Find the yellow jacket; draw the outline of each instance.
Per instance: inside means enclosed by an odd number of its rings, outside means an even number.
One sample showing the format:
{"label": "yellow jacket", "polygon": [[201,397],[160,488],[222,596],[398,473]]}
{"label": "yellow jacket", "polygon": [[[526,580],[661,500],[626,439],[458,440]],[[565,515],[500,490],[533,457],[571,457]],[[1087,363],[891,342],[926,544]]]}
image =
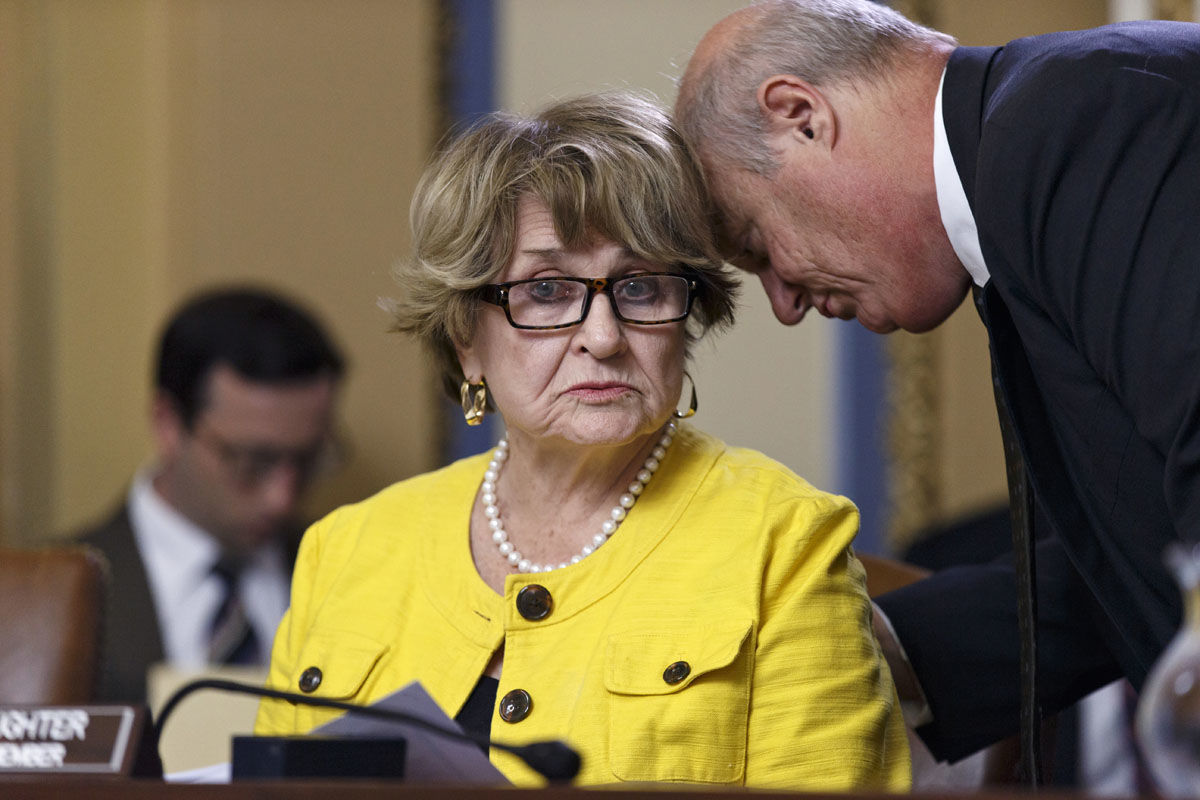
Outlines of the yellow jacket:
{"label": "yellow jacket", "polygon": [[[296,691],[306,668],[319,666],[324,678],[313,695],[370,704],[417,679],[450,717],[459,711],[499,646],[505,647],[498,697],[520,687],[533,698],[528,717],[511,724],[492,714],[492,738],[513,744],[563,738],[582,753],[581,785],[628,781],[666,781],[818,790],[879,788],[901,791],[910,787],[909,754],[891,678],[872,635],[863,571],[849,547],[858,525],[857,509],[846,499],[819,492],[784,467],[754,451],[726,447],[715,439],[683,426],[655,477],[613,539],[579,564],[548,573],[508,576],[501,598],[476,573],[469,550],[468,522],[487,456],[476,456],[400,483],[359,504],[338,509],[308,531],[296,566],[292,603],[274,642],[269,686]],[[267,701],[260,708],[256,729],[259,734],[304,733],[337,713]],[[531,584],[541,584],[552,596],[552,612],[540,621],[528,621],[515,610],[518,591]],[[542,779],[514,757],[493,748],[491,761],[517,785],[539,785]],[[672,685],[663,678],[667,666],[683,661],[688,675]]]}

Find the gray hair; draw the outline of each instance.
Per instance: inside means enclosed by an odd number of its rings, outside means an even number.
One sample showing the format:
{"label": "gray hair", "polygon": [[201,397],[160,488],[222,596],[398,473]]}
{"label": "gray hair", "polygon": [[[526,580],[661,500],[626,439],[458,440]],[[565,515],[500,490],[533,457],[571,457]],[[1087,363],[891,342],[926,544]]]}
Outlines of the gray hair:
{"label": "gray hair", "polygon": [[441,368],[447,393],[456,399],[463,376],[455,347],[472,341],[483,286],[496,282],[513,257],[516,245],[518,203],[523,196],[535,197],[548,207],[558,237],[567,248],[586,247],[598,236],[617,242],[648,261],[679,267],[697,282],[697,294],[686,329],[689,344],[712,328],[732,324],[737,282],[715,247],[714,214],[697,160],[664,112],[649,101],[627,92],[594,93],[552,104],[531,118],[496,112],[448,142],[427,167],[414,194],[410,214],[413,237],[412,257],[397,264],[393,272],[402,292],[392,306],[396,330],[411,333],[427,345]]}
{"label": "gray hair", "polygon": [[748,16],[718,53],[699,69],[690,68],[681,87],[681,100],[676,106],[677,124],[691,143],[707,157],[718,155],[738,166],[763,175],[773,174],[778,162],[764,143],[764,120],[755,95],[762,81],[774,74],[792,74],[819,88],[887,79],[890,67],[902,53],[912,53],[955,42],[952,37],[914,23],[895,11],[871,0],[759,0],[743,12]]}

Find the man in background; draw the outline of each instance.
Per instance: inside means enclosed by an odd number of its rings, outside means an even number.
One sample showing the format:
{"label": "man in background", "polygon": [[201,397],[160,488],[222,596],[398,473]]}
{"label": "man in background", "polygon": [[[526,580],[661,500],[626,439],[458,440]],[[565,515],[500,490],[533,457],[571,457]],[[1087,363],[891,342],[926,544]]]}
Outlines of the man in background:
{"label": "man in background", "polygon": [[213,664],[265,665],[276,627],[288,603],[291,568],[302,529],[295,517],[308,483],[337,456],[332,431],[335,397],[344,360],[314,317],[292,303],[267,291],[240,288],[206,292],[185,303],[169,321],[159,344],[151,422],[156,460],[137,474],[121,507],[103,525],[79,533],[80,540],[103,551],[111,566],[103,651],[103,668],[98,700],[113,702],[145,702],[147,667],[163,660],[183,669]]}
{"label": "man in background", "polygon": [[796,325],[808,312],[857,321],[874,332],[927,331],[944,321],[972,289],[990,338],[1002,427],[1007,428],[1015,527],[1037,515],[1036,577],[1037,657],[1032,659],[1031,612],[1017,613],[1015,598],[1033,571],[1001,563],[948,570],[879,599],[903,648],[895,647],[886,625],[878,629],[901,688],[918,679],[933,717],[918,732],[936,755],[954,760],[1016,730],[1019,705],[1026,733],[1036,732],[1035,668],[1041,709],[1055,711],[1121,674],[1138,687],[1179,624],[1181,603],[1161,558],[1168,543],[1200,536],[1200,203],[1200,25],[1145,21],[1021,39],[1000,47],[968,47],[867,0],[765,0],[720,21],[699,44],[680,87],[677,115],[710,180],[729,259],[759,277],[781,322]]}

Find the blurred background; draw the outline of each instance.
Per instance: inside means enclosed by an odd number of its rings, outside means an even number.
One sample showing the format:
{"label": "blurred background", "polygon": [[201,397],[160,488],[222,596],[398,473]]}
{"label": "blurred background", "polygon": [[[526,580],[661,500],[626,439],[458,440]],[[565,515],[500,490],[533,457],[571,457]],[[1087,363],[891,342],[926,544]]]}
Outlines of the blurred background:
{"label": "blurred background", "polygon": [[[441,399],[431,367],[416,345],[389,331],[379,300],[393,294],[389,266],[408,251],[408,199],[426,158],[449,126],[495,108],[529,111],[555,98],[594,88],[626,87],[649,91],[668,107],[690,49],[711,24],[743,3],[728,0],[0,0],[0,542],[17,546],[44,542],[109,512],[150,450],[148,431],[152,349],[164,317],[185,295],[216,282],[247,281],[273,286],[310,304],[328,324],[351,361],[339,422],[352,454],[345,468],[313,494],[311,513],[318,514],[488,443],[462,437],[461,415]],[[821,487],[850,495],[863,509],[862,550],[901,552],[922,529],[1004,502],[1003,467],[983,330],[969,304],[935,334],[875,337],[852,324],[813,317],[796,329],[777,325],[758,286],[747,284],[736,330],[699,347],[692,370],[701,403],[695,423],[735,444],[761,449]],[[1194,0],[913,0],[895,3],[907,15],[956,35],[965,44],[996,44],[1023,35],[1135,17],[1198,18]]]}

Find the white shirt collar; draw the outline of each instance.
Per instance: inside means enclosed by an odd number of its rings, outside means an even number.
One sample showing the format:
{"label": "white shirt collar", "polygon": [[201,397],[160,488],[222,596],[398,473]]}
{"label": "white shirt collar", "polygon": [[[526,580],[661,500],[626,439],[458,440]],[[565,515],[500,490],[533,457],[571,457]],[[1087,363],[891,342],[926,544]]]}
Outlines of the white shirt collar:
{"label": "white shirt collar", "polygon": [[[130,522],[147,575],[157,613],[166,659],[179,667],[199,667],[206,662],[210,625],[223,599],[223,587],[212,571],[222,549],[214,538],[164,500],[153,487],[154,468],[139,470],[130,488],[128,499]],[[276,627],[287,605],[289,578],[280,546],[267,546],[254,553],[239,578],[239,588],[246,611],[264,652],[270,647]]]}
{"label": "white shirt collar", "polygon": [[942,222],[954,251],[977,285],[982,287],[989,281],[990,275],[982,253],[977,226],[951,152],[946,132],[942,110],[943,90],[946,72],[944,68],[936,97],[934,116],[934,141],[933,162],[937,199]]}

